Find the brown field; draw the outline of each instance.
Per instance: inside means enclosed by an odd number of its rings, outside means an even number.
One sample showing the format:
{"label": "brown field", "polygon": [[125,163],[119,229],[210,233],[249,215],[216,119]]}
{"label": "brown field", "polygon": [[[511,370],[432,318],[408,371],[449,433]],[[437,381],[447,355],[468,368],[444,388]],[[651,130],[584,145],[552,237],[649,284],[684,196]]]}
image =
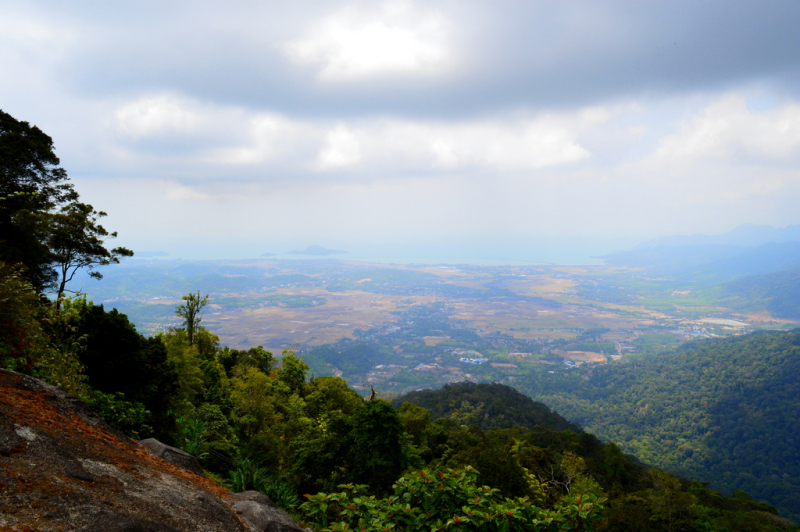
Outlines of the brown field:
{"label": "brown field", "polygon": [[334,342],[345,337],[353,337],[354,328],[368,329],[375,325],[396,319],[389,311],[408,309],[411,305],[430,303],[435,298],[427,296],[394,296],[352,291],[331,294],[323,289],[296,289],[273,292],[269,296],[278,294],[323,297],[328,301],[324,304],[316,307],[247,309],[204,314],[203,321],[205,326],[219,336],[222,344],[238,349],[260,345],[277,353],[297,342],[312,345],[321,345]]}
{"label": "brown field", "polygon": [[577,333],[556,330],[561,329],[602,327],[612,329],[627,329],[652,322],[644,319],[620,317],[611,312],[586,306],[569,305],[558,309],[548,308],[542,305],[525,301],[457,301],[452,303],[455,310],[453,318],[466,321],[480,330],[488,332],[500,331],[521,339],[534,339],[539,338],[562,339],[575,337]]}
{"label": "brown field", "polygon": [[587,363],[602,363],[606,361],[602,353],[586,351],[566,351],[555,349],[551,352],[566,360],[570,360],[578,364]]}
{"label": "brown field", "polygon": [[574,280],[568,279],[555,278],[549,275],[542,275],[540,276],[529,276],[524,279],[517,279],[509,280],[503,283],[504,287],[518,294],[525,296],[532,296],[547,297],[556,294],[561,294],[573,292],[576,284]]}
{"label": "brown field", "polygon": [[[384,295],[357,291],[331,293],[321,287],[277,291],[267,295],[298,295],[324,298],[326,303],[316,307],[246,309],[227,311],[208,305],[212,311],[204,315],[204,324],[220,337],[222,344],[237,348],[260,345],[278,352],[295,343],[321,345],[334,342],[345,337],[353,337],[354,328],[366,329],[397,318],[390,312],[409,308],[413,304],[430,303],[438,299],[433,296]],[[521,339],[549,338],[554,339],[574,338],[577,333],[557,329],[604,327],[612,329],[627,329],[650,322],[643,313],[641,318],[621,318],[610,309],[571,304],[556,310],[534,302],[507,300],[476,301],[470,300],[451,300],[454,318],[469,322],[470,326],[486,332],[500,331]],[[574,281],[542,275],[529,277],[524,280],[511,279],[503,285],[521,295],[545,297],[570,293],[574,286]],[[482,289],[482,283],[491,280],[490,276],[465,274],[451,269],[431,267],[413,269],[444,277],[452,284]],[[446,337],[427,337],[423,339],[430,347],[448,339]],[[251,295],[256,300],[267,296]]]}
{"label": "brown field", "polygon": [[[638,334],[632,329],[675,317],[634,305],[621,305],[581,299],[576,292],[576,281],[561,276],[579,274],[584,276],[600,274],[599,270],[579,267],[558,268],[549,273],[544,270],[527,268],[516,274],[467,273],[456,268],[435,266],[423,267],[371,264],[370,269],[389,268],[433,274],[449,284],[481,290],[487,288],[486,283],[499,281],[499,285],[523,297],[542,298],[563,305],[555,308],[546,301],[529,301],[507,297],[477,300],[469,299],[448,299],[447,303],[453,308],[452,318],[461,320],[482,333],[501,332],[519,339],[572,339],[578,334],[567,329],[609,328],[612,332],[607,336],[617,341],[630,341]],[[254,303],[247,308],[231,309],[215,304],[212,296],[203,318],[203,325],[220,337],[222,344],[237,348],[244,348],[259,345],[278,352],[294,344],[321,345],[335,342],[341,338],[352,337],[356,327],[363,330],[398,319],[392,312],[405,310],[414,305],[442,301],[441,296],[425,295],[386,295],[356,290],[332,293],[324,289],[325,277],[322,273],[307,273],[319,279],[320,287],[282,289],[270,292],[231,294]],[[324,304],[315,307],[277,308],[267,305],[265,299],[276,295],[301,296],[325,300]],[[448,340],[447,336],[422,338],[428,347]],[[755,322],[772,321],[767,313],[746,317]],[[180,304],[180,300],[160,299],[157,304]],[[355,277],[355,283],[365,283],[371,280],[366,272],[362,278]]]}

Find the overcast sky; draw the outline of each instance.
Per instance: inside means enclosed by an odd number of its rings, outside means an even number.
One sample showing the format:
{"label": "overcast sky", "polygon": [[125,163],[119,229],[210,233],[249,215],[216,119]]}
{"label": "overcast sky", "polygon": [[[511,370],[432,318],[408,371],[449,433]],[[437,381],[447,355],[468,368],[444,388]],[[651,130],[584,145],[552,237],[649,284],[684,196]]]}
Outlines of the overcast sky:
{"label": "overcast sky", "polygon": [[0,109],[38,126],[54,138],[57,154],[85,200],[110,213],[106,226],[120,233],[119,243],[141,251],[167,251],[172,257],[244,258],[318,245],[352,251],[357,256],[467,256],[499,259],[576,260],[662,235],[726,232],[745,222],[784,226],[800,220],[800,1],[493,2],[179,1],[136,2],[24,0],[0,3]]}

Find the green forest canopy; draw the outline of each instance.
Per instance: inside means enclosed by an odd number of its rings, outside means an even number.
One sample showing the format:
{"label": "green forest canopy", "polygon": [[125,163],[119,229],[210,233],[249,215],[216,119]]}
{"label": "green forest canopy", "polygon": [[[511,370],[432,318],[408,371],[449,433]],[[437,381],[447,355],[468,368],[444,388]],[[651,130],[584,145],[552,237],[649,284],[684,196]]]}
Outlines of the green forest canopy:
{"label": "green forest canopy", "polygon": [[738,488],[753,493],[756,498],[770,501],[796,518],[800,513],[800,403],[800,330],[785,332],[762,332],[724,339],[709,339],[692,342],[656,356],[630,356],[623,363],[576,370],[556,378],[517,384],[521,390],[546,403],[599,436],[619,443],[625,450],[654,465],[691,477],[709,481],[714,488],[730,492]]}

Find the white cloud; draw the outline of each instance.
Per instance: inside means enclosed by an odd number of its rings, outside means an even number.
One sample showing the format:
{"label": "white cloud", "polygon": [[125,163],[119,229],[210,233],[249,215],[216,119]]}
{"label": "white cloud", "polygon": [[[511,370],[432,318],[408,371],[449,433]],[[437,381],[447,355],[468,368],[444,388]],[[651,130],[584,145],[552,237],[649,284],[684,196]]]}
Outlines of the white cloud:
{"label": "white cloud", "polygon": [[408,168],[421,168],[427,170],[466,170],[481,169],[508,171],[543,168],[576,162],[592,155],[579,141],[580,135],[603,123],[611,116],[604,108],[591,108],[573,113],[518,117],[503,115],[478,120],[446,122],[391,120],[361,124],[353,129],[361,142],[365,160],[369,165],[395,164],[398,159]]}
{"label": "white cloud", "polygon": [[230,147],[226,147],[213,150],[203,159],[208,162],[224,165],[257,165],[278,159],[297,161],[308,155],[302,151],[310,143],[314,144],[315,131],[306,124],[272,113],[260,113],[246,120],[239,120],[229,127],[235,127],[244,133],[241,145]]}
{"label": "white cloud", "polygon": [[133,138],[139,138],[155,136],[165,134],[190,134],[204,124],[204,116],[195,103],[191,101],[167,95],[158,95],[151,97],[146,97],[123,105],[116,110],[115,115],[116,124],[119,131]]}
{"label": "white cloud", "polygon": [[327,135],[328,143],[327,147],[320,152],[318,160],[321,168],[324,169],[351,166],[357,163],[361,160],[361,153],[360,144],[355,136],[345,126],[339,125]]}
{"label": "white cloud", "polygon": [[405,3],[391,2],[384,4],[380,10],[368,12],[353,7],[349,7],[320,20],[311,26],[303,36],[284,44],[284,51],[295,63],[319,66],[319,79],[329,81],[351,80],[386,74],[438,74],[451,58],[451,53],[447,45],[447,23],[442,15],[433,11],[416,11]]}
{"label": "white cloud", "polygon": [[181,202],[188,201],[196,201],[200,200],[205,201],[214,198],[210,194],[204,193],[187,186],[174,182],[167,182],[160,185],[164,188],[164,198],[168,200]]}
{"label": "white cloud", "polygon": [[428,135],[436,138],[430,143],[432,151],[435,155],[434,166],[445,168],[456,168],[468,166],[488,167],[500,170],[510,170],[530,168],[540,168],[573,162],[590,156],[589,152],[577,142],[575,131],[555,118],[546,117],[515,124],[500,123],[489,121],[430,129]]}
{"label": "white cloud", "polygon": [[[608,120],[612,113],[603,108],[590,108],[571,113],[535,115],[497,115],[477,120],[447,122],[374,117],[333,124],[325,120],[298,120],[272,113],[248,113],[245,109],[225,108],[165,95],[159,95],[138,99],[119,106],[113,115],[122,150],[129,154],[138,153],[186,163],[187,155],[219,169],[241,166],[270,172],[277,169],[293,172],[347,170],[352,174],[410,176],[419,171],[457,171],[481,169],[508,171],[558,166],[588,158],[591,154],[579,141],[580,136]],[[179,141],[189,147],[181,153],[162,149],[163,140]]]}
{"label": "white cloud", "polygon": [[[345,120],[296,117],[211,104],[207,102],[151,96],[118,106],[109,116],[128,115],[129,133],[108,139],[141,165],[134,171],[162,181],[160,200],[167,209],[198,202],[223,212],[238,202],[247,203],[254,215],[237,214],[237,222],[272,228],[289,210],[313,211],[295,234],[358,235],[373,239],[382,231],[399,239],[422,233],[447,239],[454,235],[526,234],[532,230],[554,234],[652,233],[664,226],[668,231],[723,232],[744,221],[785,224],[795,220],[785,206],[800,195],[800,176],[789,163],[800,144],[795,135],[798,105],[791,102],[761,113],[750,110],[742,98],[720,98],[706,102],[676,127],[670,118],[686,107],[679,101],[664,115],[665,104],[600,106],[564,112],[534,113],[523,110],[448,121],[374,116]],[[207,143],[184,154],[159,149],[166,134],[195,136],[199,127]],[[636,159],[619,157],[619,152],[637,152]],[[234,227],[231,221],[216,218],[222,227]],[[119,109],[145,110],[125,115]],[[414,226],[401,221],[412,215]],[[740,164],[745,155],[752,164]],[[119,166],[136,167],[120,160]]]}
{"label": "white cloud", "polygon": [[800,154],[800,105],[792,103],[761,113],[755,113],[748,108],[746,98],[740,95],[728,95],[706,107],[701,113],[682,123],[677,133],[663,137],[655,154],[657,158],[679,163],[686,163],[706,159],[718,160],[724,159],[782,163]]}

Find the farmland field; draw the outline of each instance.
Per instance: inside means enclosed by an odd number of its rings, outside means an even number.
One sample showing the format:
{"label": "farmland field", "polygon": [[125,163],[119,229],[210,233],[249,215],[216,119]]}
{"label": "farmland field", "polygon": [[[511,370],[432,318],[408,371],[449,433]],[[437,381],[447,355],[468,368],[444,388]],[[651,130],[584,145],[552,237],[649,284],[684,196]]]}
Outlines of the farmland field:
{"label": "farmland field", "polygon": [[[677,338],[701,335],[727,335],[763,327],[778,328],[792,325],[792,320],[777,320],[764,313],[748,317],[707,301],[695,292],[661,279],[646,279],[635,270],[600,266],[564,267],[545,265],[495,267],[374,264],[331,260],[305,261],[132,261],[109,270],[101,284],[87,279],[81,284],[91,300],[125,311],[144,333],[151,334],[181,323],[173,312],[182,295],[197,290],[209,294],[209,304],[202,317],[205,326],[220,337],[221,344],[240,349],[258,345],[279,352],[290,346],[314,347],[354,338],[375,327],[395,323],[409,310],[424,305],[445,305],[448,319],[481,335],[501,334],[520,341],[567,341],[578,337],[586,331],[603,330],[604,337],[617,342],[617,355],[633,352],[636,341],[647,334],[668,332]],[[430,339],[423,342],[428,348],[435,344]]]}

